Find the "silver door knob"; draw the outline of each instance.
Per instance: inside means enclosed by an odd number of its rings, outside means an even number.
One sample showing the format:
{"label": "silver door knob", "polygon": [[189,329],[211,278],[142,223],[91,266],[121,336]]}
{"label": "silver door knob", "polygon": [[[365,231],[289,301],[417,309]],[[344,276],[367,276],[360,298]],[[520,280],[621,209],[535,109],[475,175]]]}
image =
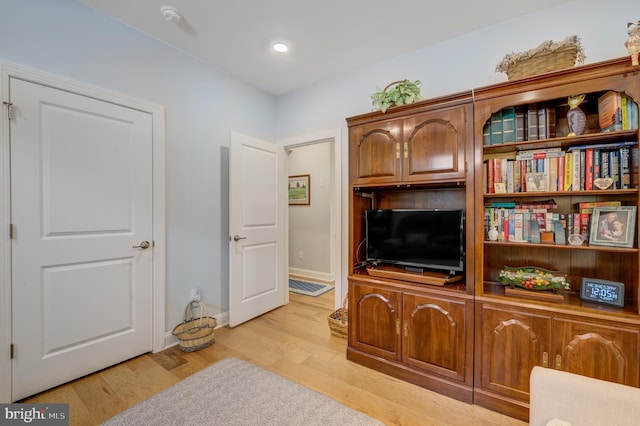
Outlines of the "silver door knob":
{"label": "silver door knob", "polygon": [[143,241],[138,245],[131,246],[133,247],[131,248],[135,248],[146,249],[150,247],[150,243],[147,241]]}
{"label": "silver door knob", "polygon": [[233,239],[236,243],[237,242],[241,240],[247,239],[247,237],[241,237],[238,235],[234,235]]}

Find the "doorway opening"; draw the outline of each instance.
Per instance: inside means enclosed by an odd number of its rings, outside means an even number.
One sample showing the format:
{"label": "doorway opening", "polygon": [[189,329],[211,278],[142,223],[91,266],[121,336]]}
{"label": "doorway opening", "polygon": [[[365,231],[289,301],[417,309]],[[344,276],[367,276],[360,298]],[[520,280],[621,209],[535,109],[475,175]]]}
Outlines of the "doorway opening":
{"label": "doorway opening", "polygon": [[342,259],[343,246],[342,235],[342,174],[341,165],[342,147],[340,129],[322,134],[292,139],[283,143],[287,156],[286,160],[288,176],[292,177],[291,181],[295,183],[297,176],[304,176],[304,182],[309,182],[308,195],[308,204],[297,204],[291,201],[287,210],[287,269],[289,278],[324,284],[334,285],[335,306],[341,306],[346,289],[346,280],[343,276]]}

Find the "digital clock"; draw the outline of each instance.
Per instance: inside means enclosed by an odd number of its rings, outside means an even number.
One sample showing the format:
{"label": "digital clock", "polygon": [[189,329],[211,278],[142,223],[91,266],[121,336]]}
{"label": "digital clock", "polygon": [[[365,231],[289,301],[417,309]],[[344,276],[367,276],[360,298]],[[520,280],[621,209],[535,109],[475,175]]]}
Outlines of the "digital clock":
{"label": "digital clock", "polygon": [[624,307],[624,283],[610,281],[592,278],[583,278],[581,280],[580,298],[585,301],[599,303],[619,307]]}

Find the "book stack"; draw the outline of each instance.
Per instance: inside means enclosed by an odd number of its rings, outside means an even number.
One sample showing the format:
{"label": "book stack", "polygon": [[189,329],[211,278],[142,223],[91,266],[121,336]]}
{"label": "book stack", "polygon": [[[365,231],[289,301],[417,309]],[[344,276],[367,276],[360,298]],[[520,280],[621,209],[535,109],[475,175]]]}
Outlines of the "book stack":
{"label": "book stack", "polygon": [[514,202],[495,202],[485,206],[485,239],[488,239],[488,231],[494,226],[498,232],[498,241],[504,242],[537,243],[541,242],[541,235],[555,232],[556,222],[561,221],[561,215],[550,210],[557,208],[556,202],[529,204],[518,204]]}
{"label": "book stack", "polygon": [[[550,102],[506,107],[492,114],[483,127],[483,145],[488,146],[554,138],[558,136],[556,131],[557,123],[557,107],[561,114],[567,106],[562,99]],[[632,130],[638,129],[638,106],[630,96],[614,91],[608,91],[597,97],[597,112],[595,108],[586,112],[597,116],[597,120],[601,132]]]}
{"label": "book stack", "polygon": [[631,130],[638,129],[638,106],[630,97],[625,94],[613,91],[608,91],[598,98],[598,117],[601,132],[607,132],[625,130]]}
{"label": "book stack", "polygon": [[504,192],[510,193],[527,192],[558,192],[592,190],[598,189],[594,183],[595,179],[611,177],[613,183],[608,189],[629,189],[638,187],[637,176],[633,174],[639,167],[638,143],[636,141],[578,146],[571,147],[564,151],[560,148],[553,148],[502,153],[491,156],[484,161],[485,181],[485,193],[489,194],[499,192],[495,188],[504,188]]}
{"label": "book stack", "polygon": [[588,241],[590,232],[592,212],[595,207],[614,207],[621,206],[621,201],[579,202],[574,207],[575,212],[565,213],[554,212],[559,206],[552,200],[540,202],[524,204],[512,202],[494,202],[485,206],[485,239],[489,241],[488,232],[492,227],[496,227],[498,234],[498,241],[505,242],[532,243],[538,243],[542,242],[560,244],[566,244],[569,235],[576,234],[581,234],[585,241]]}
{"label": "book stack", "polygon": [[567,149],[567,153],[572,155],[573,166],[572,183],[573,190],[594,190],[594,180],[600,178],[611,178],[614,184],[608,189],[629,189],[633,187],[631,172],[639,166],[632,161],[637,161],[637,154],[638,146],[637,142],[622,142],[621,143],[590,145],[592,146],[578,146]]}
{"label": "book stack", "polygon": [[483,146],[495,145],[551,138],[556,137],[556,112],[555,108],[548,106],[539,106],[535,104],[530,105],[506,107],[492,114],[490,118],[483,128]]}

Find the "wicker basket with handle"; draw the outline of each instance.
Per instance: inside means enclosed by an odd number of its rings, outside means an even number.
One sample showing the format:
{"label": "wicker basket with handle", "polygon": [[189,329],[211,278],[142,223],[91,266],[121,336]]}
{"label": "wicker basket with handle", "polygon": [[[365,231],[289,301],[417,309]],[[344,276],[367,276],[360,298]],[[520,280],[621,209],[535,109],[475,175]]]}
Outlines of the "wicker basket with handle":
{"label": "wicker basket with handle", "polygon": [[347,307],[348,299],[348,295],[345,295],[343,302],[342,307],[338,309],[328,316],[328,322],[331,332],[331,334],[338,337],[347,338],[348,324],[348,311]]}
{"label": "wicker basket with handle", "polygon": [[577,36],[572,35],[560,42],[555,43],[550,40],[545,41],[539,46],[526,52],[508,54],[496,68],[496,72],[505,72],[510,80],[514,80],[568,68],[574,67],[576,63],[580,64],[584,63],[585,57],[583,49],[581,45],[580,40]]}
{"label": "wicker basket with handle", "polygon": [[[214,341],[214,330],[217,323],[215,318],[208,316],[208,312],[205,303],[199,302],[190,302],[186,307],[184,313],[184,321],[178,325],[173,329],[172,334],[179,339],[180,348],[186,352],[193,352],[211,345]],[[199,317],[194,317],[194,306],[198,306],[199,310]]]}

